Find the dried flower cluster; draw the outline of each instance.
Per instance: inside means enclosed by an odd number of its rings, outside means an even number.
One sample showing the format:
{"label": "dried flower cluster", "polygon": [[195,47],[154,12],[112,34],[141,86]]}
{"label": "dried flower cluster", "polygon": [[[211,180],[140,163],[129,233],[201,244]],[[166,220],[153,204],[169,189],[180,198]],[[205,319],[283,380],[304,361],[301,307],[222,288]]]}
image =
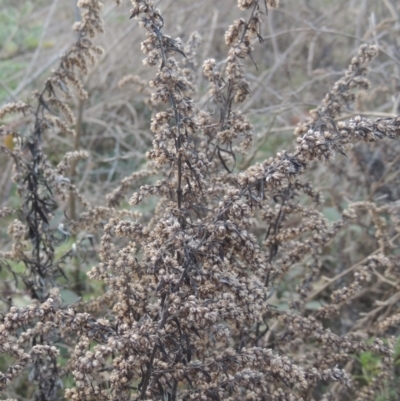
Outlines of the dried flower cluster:
{"label": "dried flower cluster", "polygon": [[[36,399],[57,400],[63,385],[57,359],[59,349],[53,344],[60,343],[60,327],[55,324],[42,324],[52,300],[51,294],[56,288],[56,280],[64,275],[62,267],[71,262],[74,251],[69,251],[56,255],[56,248],[71,232],[61,224],[56,228],[52,222],[57,205],[56,198],[63,200],[75,196],[86,209],[90,206],[85,198],[67,176],[72,164],[90,155],[84,151],[68,152],[56,167],[44,152],[42,144],[49,132],[54,131],[59,135],[74,136],[76,119],[67,101],[71,96],[71,88],[75,89],[81,99],[87,98],[80,76],[85,74],[103,50],[91,41],[95,34],[103,32],[103,25],[100,13],[103,4],[96,0],[80,0],[77,5],[82,11],[82,20],[74,26],[78,39],[61,59],[59,65],[45,82],[44,89],[40,92],[34,92],[29,106],[20,102],[7,104],[0,109],[1,119],[16,113],[23,113],[29,117],[23,134],[9,130],[7,125],[0,127],[2,135],[13,134],[18,140],[14,149],[0,148],[12,157],[15,163],[13,177],[21,202],[18,212],[18,219],[10,224],[9,233],[13,240],[11,251],[0,253],[2,267],[10,268],[9,263],[21,264],[25,267],[21,278],[32,300],[36,300],[40,305],[32,306],[27,317],[20,316],[22,312],[13,306],[3,320],[1,350],[17,359],[1,377],[0,389],[3,390],[22,373],[29,364],[29,380],[37,385],[32,396]],[[32,325],[30,329],[17,338],[17,329]],[[28,353],[23,350],[30,344],[34,346]]]}
{"label": "dried flower cluster", "polygon": [[[296,141],[292,151],[279,151],[275,156],[238,172],[236,161],[251,147],[254,127],[241,108],[252,94],[244,66],[253,65],[253,44],[262,41],[262,20],[270,10],[278,7],[278,1],[238,0],[238,7],[247,14],[230,25],[224,36],[229,51],[223,69],[215,59],[207,59],[201,68],[209,86],[207,108],[203,109],[196,103],[195,73],[201,36],[194,32],[185,43],[164,33],[166,22],[151,0],[132,0],[131,18],[135,18],[146,35],[141,47],[144,65],[156,69],[147,89],[141,78],[130,75],[119,82],[121,87],[131,82],[140,85],[140,91],[149,96],[153,141],[145,168],[122,179],[119,186],[104,198],[108,206],[92,206],[68,177],[72,166],[90,156],[87,150],[68,152],[55,166],[41,146],[49,129],[73,136],[76,120],[67,100],[73,87],[81,99],[88,97],[78,74],[85,74],[101,52],[91,38],[104,31],[99,0],[79,0],[83,19],[73,26],[79,37],[45,84],[44,90],[33,94],[33,106],[18,102],[0,108],[0,118],[16,113],[31,115],[31,133],[14,149],[0,148],[15,160],[14,178],[21,201],[19,216],[9,225],[10,249],[0,252],[0,264],[12,270],[12,264],[23,264],[26,273],[20,275],[33,302],[27,307],[10,306],[0,319],[0,352],[12,360],[0,377],[0,390],[12,398],[12,387],[29,370],[28,381],[36,384],[30,397],[36,400],[184,400],[272,400],[276,401],[337,400],[373,400],[392,378],[396,355],[396,328],[399,324],[399,247],[400,225],[399,201],[379,202],[375,197],[386,180],[381,177],[362,201],[347,202],[333,222],[322,212],[323,196],[305,177],[322,163],[335,166],[335,156],[353,158],[362,166],[362,158],[356,159],[357,143],[378,146],[400,139],[400,117],[370,119],[364,116],[342,117],[345,110],[357,100],[355,91],[368,89],[367,68],[379,52],[376,46],[362,45],[345,72],[306,121],[295,128]],[[96,251],[99,261],[88,273],[91,282],[102,282],[101,296],[65,307],[61,299],[63,267],[74,262],[78,249],[87,237],[93,241],[97,229],[102,226],[102,237]],[[359,367],[355,362],[360,355],[372,355],[380,362],[369,383],[354,381]],[[54,228],[57,207],[72,197],[82,204],[81,212]],[[334,255],[338,248],[354,244],[365,257],[350,265]],[[351,304],[369,304],[368,291],[378,292],[380,301],[368,306],[369,313],[348,317]],[[351,228],[367,227],[368,244],[346,239]],[[70,235],[75,239],[72,249],[60,256],[55,249]],[[137,211],[152,197],[157,200],[148,220]],[[144,184],[130,196],[130,209],[119,206],[136,184]],[[3,207],[0,218],[12,216],[16,211]],[[355,179],[349,173],[341,175],[350,183]],[[395,169],[399,161],[393,157],[391,166]],[[338,325],[337,319],[352,321]],[[6,125],[0,132],[10,134]]]}

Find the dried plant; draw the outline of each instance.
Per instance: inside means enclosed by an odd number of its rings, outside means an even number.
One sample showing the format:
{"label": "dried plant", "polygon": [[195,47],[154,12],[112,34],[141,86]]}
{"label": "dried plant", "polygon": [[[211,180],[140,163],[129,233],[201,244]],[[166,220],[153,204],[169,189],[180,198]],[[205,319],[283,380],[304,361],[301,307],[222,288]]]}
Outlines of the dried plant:
{"label": "dried plant", "polygon": [[[13,273],[17,279],[20,275],[32,299],[37,301],[36,306],[32,306],[26,316],[12,305],[1,326],[1,350],[15,358],[15,362],[0,377],[0,389],[3,390],[22,373],[24,367],[30,363],[29,380],[37,384],[36,390],[31,396],[37,400],[58,400],[58,394],[63,385],[57,359],[59,351],[53,344],[60,342],[60,327],[50,321],[44,324],[41,319],[49,308],[52,292],[58,300],[56,279],[64,275],[62,266],[71,262],[74,251],[69,251],[57,258],[55,249],[70,233],[64,230],[62,224],[55,228],[52,222],[57,205],[56,195],[62,200],[71,196],[77,197],[84,207],[89,207],[88,202],[77,190],[66,175],[72,163],[88,157],[88,153],[84,151],[68,152],[55,168],[43,150],[42,143],[48,131],[55,130],[58,135],[74,136],[75,132],[71,126],[75,124],[75,118],[67,102],[73,88],[81,99],[88,97],[78,75],[87,73],[89,65],[94,63],[97,55],[102,54],[102,49],[94,45],[91,40],[96,33],[104,31],[100,13],[102,4],[97,1],[79,1],[78,5],[82,10],[82,21],[73,26],[77,36],[76,42],[61,59],[59,66],[46,81],[43,91],[32,94],[32,105],[20,102],[8,104],[1,108],[0,113],[1,118],[11,114],[22,113],[28,116],[25,136],[9,131],[6,126],[1,127],[2,135],[14,135],[20,142],[13,150],[6,147],[1,147],[15,162],[13,176],[21,202],[18,212],[18,218],[11,223],[8,231],[13,240],[13,245],[10,251],[0,253],[1,266],[14,271],[10,263],[22,263],[25,268],[22,274]],[[40,319],[16,340],[15,336],[19,328]],[[26,353],[24,348],[28,344],[34,344],[33,348]],[[10,209],[6,214],[13,214]]]}
{"label": "dried plant", "polygon": [[[108,206],[91,204],[67,176],[77,161],[89,157],[86,150],[69,151],[55,167],[41,147],[48,130],[54,129],[61,134],[74,135],[75,116],[67,101],[73,87],[81,99],[87,96],[81,80],[101,52],[90,39],[103,30],[100,1],[79,1],[83,20],[75,25],[77,40],[47,81],[42,92],[33,94],[34,106],[18,102],[0,108],[0,118],[16,112],[31,116],[31,130],[27,137],[12,133],[22,141],[15,148],[1,147],[15,162],[14,178],[21,201],[18,218],[8,226],[13,247],[0,253],[0,263],[22,279],[33,303],[25,307],[9,306],[0,323],[0,351],[13,360],[0,376],[0,390],[12,398],[25,369],[29,371],[24,397],[39,400],[222,400],[372,400],[397,385],[394,376],[398,357],[396,347],[399,319],[399,239],[400,227],[398,191],[392,189],[389,198],[380,196],[391,179],[400,162],[392,148],[399,149],[400,117],[371,117],[351,112],[360,105],[359,93],[369,89],[368,68],[379,53],[376,45],[362,44],[345,72],[310,115],[293,130],[297,140],[290,151],[278,151],[276,155],[258,163],[248,157],[255,128],[244,109],[253,94],[245,67],[257,69],[253,46],[263,41],[263,22],[278,6],[279,1],[239,0],[238,5],[245,15],[231,24],[223,37],[229,53],[223,63],[206,58],[202,70],[208,85],[207,102],[197,102],[197,53],[202,39],[197,32],[190,35],[186,43],[163,32],[169,26],[151,0],[132,0],[131,18],[137,20],[146,36],[141,45],[144,65],[155,70],[148,89],[141,77],[130,75],[120,80],[120,87],[138,86],[152,112],[150,124],[153,140],[144,168],[127,176],[104,199]],[[61,298],[63,267],[72,264],[85,238],[92,237],[103,224],[103,234],[96,250],[99,260],[87,274],[92,282],[102,282],[102,294],[66,307]],[[375,150],[382,165],[388,160],[388,169],[375,178],[368,174],[357,176]],[[371,381],[357,380],[361,355],[373,355],[377,363]],[[78,199],[82,208],[55,229],[56,213],[71,198]],[[341,187],[324,200],[316,177],[331,174]],[[67,253],[57,256],[55,250],[68,235],[78,239]],[[340,204],[334,221],[322,213],[327,202]],[[12,208],[2,208],[1,219],[16,214]],[[13,262],[26,266],[23,274],[13,271]],[[340,249],[354,247],[355,261]],[[123,207],[124,198],[132,191],[129,206]],[[354,235],[366,229],[365,242]],[[4,137],[10,134],[6,125],[1,127]],[[19,287],[13,283],[10,301]],[[142,217],[146,202],[151,212]]]}

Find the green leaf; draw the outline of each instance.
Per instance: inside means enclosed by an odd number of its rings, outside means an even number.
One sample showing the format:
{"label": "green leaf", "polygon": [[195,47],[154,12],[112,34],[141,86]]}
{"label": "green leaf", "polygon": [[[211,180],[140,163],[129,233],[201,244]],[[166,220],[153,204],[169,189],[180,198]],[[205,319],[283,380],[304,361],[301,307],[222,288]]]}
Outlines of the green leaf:
{"label": "green leaf", "polygon": [[68,305],[72,304],[77,301],[77,300],[79,297],[76,293],[70,290],[66,289],[62,290],[61,289],[60,294],[62,299],[64,303]]}

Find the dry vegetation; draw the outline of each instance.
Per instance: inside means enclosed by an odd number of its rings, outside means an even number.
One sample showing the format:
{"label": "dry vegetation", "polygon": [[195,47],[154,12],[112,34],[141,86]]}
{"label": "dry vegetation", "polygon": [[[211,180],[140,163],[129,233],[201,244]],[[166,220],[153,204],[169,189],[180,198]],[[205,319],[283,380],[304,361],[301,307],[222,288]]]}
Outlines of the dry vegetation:
{"label": "dry vegetation", "polygon": [[[400,92],[400,6],[396,0],[367,1],[289,0],[190,1],[117,1],[80,0],[76,4],[55,0],[6,4],[1,19],[9,31],[2,31],[0,113],[0,269],[0,391],[5,399],[45,401],[70,400],[150,400],[397,401],[400,395]],[[73,23],[73,35],[66,28],[65,21]]]}

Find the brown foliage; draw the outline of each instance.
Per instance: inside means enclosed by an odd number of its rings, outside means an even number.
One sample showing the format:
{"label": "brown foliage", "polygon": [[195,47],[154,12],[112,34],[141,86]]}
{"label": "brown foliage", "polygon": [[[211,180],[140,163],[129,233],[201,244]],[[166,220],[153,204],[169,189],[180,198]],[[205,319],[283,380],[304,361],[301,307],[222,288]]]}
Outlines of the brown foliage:
{"label": "brown foliage", "polygon": [[[80,136],[73,127],[80,126],[68,102],[74,90],[82,100],[88,97],[81,80],[102,50],[92,42],[95,35],[104,31],[99,0],[79,0],[83,19],[74,26],[78,39],[46,81],[42,92],[34,92],[31,104],[12,102],[0,108],[0,118],[17,113],[25,114],[27,135],[12,133],[21,140],[12,148],[3,145],[0,149],[14,161],[14,179],[21,202],[18,211],[9,206],[0,210],[0,218],[16,217],[9,225],[10,247],[0,253],[0,264],[22,279],[25,287],[6,284],[10,302],[2,317],[0,327],[0,352],[9,356],[7,370],[0,374],[0,391],[16,398],[23,372],[28,371],[26,398],[41,400],[234,400],[374,400],[383,391],[393,391],[399,316],[399,177],[392,174],[399,166],[400,117],[358,113],[354,109],[370,86],[367,75],[379,52],[376,44],[362,43],[343,76],[335,82],[321,102],[294,130],[295,142],[289,151],[280,150],[274,156],[258,162],[251,150],[255,128],[244,108],[254,92],[244,67],[255,68],[254,47],[264,40],[261,29],[279,1],[238,0],[243,15],[229,26],[224,36],[228,52],[223,64],[212,58],[204,60],[202,71],[208,84],[207,103],[198,102],[197,53],[202,37],[193,32],[184,43],[165,34],[169,24],[150,0],[132,0],[131,17],[137,20],[145,38],[141,45],[145,65],[155,71],[148,88],[140,77],[130,75],[120,80],[120,88],[137,85],[152,113],[150,124],[153,140],[144,168],[127,176],[104,199],[105,205],[97,203],[70,181],[78,161],[89,157],[88,151],[75,148],[55,165],[43,149],[47,132],[55,129],[59,135]],[[101,294],[69,306],[63,304],[60,293],[65,287],[66,269],[75,262],[88,238],[94,243],[100,226],[102,233],[88,278],[102,283]],[[379,361],[371,381],[356,380],[361,368],[357,357],[369,352]],[[60,256],[56,251],[67,235],[74,237],[74,246]],[[12,305],[13,297],[29,293],[31,305],[24,307]],[[56,228],[58,204],[71,212]],[[152,212],[143,216],[137,211],[148,201]],[[325,204],[336,211],[335,219],[327,218]],[[25,266],[23,275],[12,270],[16,263]],[[83,296],[78,272],[74,289]],[[320,189],[322,178],[328,177],[329,189]],[[127,194],[133,190],[129,205],[121,206]],[[8,125],[2,126],[2,136],[10,135]],[[373,162],[382,167],[380,173],[370,167]],[[150,196],[157,200],[152,208]]]}

